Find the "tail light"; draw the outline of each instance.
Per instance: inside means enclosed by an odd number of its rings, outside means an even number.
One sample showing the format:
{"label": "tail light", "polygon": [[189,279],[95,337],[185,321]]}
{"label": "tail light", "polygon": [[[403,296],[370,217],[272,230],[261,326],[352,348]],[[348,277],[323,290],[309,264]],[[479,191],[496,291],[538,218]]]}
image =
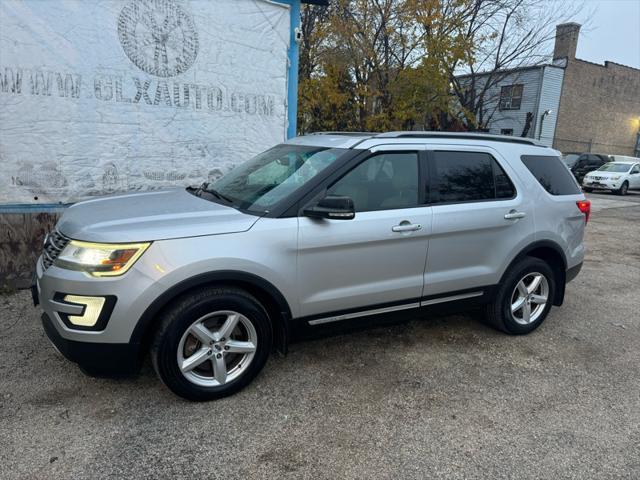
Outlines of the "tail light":
{"label": "tail light", "polygon": [[576,204],[579,209],[585,216],[585,222],[586,224],[589,220],[590,216],[591,204],[590,200],[581,200],[576,202]]}

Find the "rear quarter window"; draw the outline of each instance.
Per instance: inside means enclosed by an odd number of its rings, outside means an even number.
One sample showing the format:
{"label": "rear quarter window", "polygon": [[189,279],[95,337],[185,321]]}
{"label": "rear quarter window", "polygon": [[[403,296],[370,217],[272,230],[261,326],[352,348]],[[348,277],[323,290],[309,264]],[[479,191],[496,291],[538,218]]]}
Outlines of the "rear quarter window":
{"label": "rear quarter window", "polygon": [[581,193],[581,190],[573,176],[567,168],[563,164],[559,157],[551,156],[525,155],[520,157],[524,164],[546,191],[553,195],[572,195]]}

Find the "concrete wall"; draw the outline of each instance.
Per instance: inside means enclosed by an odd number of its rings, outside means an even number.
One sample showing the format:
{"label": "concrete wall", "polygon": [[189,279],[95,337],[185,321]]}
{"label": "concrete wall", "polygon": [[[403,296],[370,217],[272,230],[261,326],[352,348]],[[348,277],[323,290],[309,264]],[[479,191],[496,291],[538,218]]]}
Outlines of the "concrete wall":
{"label": "concrete wall", "polygon": [[583,152],[590,151],[598,153],[633,155],[640,124],[640,70],[610,62],[601,65],[577,59],[569,58],[565,73],[555,138],[554,147],[564,152]]}

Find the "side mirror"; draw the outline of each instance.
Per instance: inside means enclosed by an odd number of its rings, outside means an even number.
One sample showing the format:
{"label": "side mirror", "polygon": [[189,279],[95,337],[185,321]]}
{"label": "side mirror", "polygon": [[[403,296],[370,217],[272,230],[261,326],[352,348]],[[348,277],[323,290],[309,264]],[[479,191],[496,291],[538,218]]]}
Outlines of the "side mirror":
{"label": "side mirror", "polygon": [[320,200],[316,205],[305,208],[303,212],[306,216],[313,218],[319,218],[339,220],[350,220],[355,218],[355,209],[353,201],[349,196],[342,196],[328,195]]}

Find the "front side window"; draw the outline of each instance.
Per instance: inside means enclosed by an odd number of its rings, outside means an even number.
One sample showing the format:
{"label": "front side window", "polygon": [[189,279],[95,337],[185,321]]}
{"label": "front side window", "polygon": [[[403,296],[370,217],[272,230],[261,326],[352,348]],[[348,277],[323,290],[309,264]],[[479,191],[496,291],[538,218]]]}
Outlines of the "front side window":
{"label": "front side window", "polygon": [[431,194],[431,203],[453,203],[513,198],[516,192],[512,182],[494,158],[489,154],[481,152],[470,152],[436,151],[433,155],[433,172]]}
{"label": "front side window", "polygon": [[581,193],[581,190],[573,176],[564,166],[559,157],[552,156],[532,155],[525,155],[520,158],[524,164],[537,180],[543,188],[553,195],[571,195]]}
{"label": "front side window", "polygon": [[240,165],[214,183],[207,186],[205,190],[215,191],[217,195],[221,196],[236,206],[251,211],[262,213],[306,184],[334,162],[348,150],[344,149],[335,149],[311,146],[289,145],[279,145]]}
{"label": "front side window", "polygon": [[522,99],[523,93],[523,84],[517,84],[515,85],[506,85],[501,87],[499,108],[502,110],[519,110],[521,106]]}
{"label": "front side window", "polygon": [[378,154],[369,158],[350,171],[330,187],[327,192],[329,195],[348,196],[353,200],[356,212],[362,212],[417,207],[419,203],[419,192],[418,155],[414,152],[401,153],[388,153]]}

